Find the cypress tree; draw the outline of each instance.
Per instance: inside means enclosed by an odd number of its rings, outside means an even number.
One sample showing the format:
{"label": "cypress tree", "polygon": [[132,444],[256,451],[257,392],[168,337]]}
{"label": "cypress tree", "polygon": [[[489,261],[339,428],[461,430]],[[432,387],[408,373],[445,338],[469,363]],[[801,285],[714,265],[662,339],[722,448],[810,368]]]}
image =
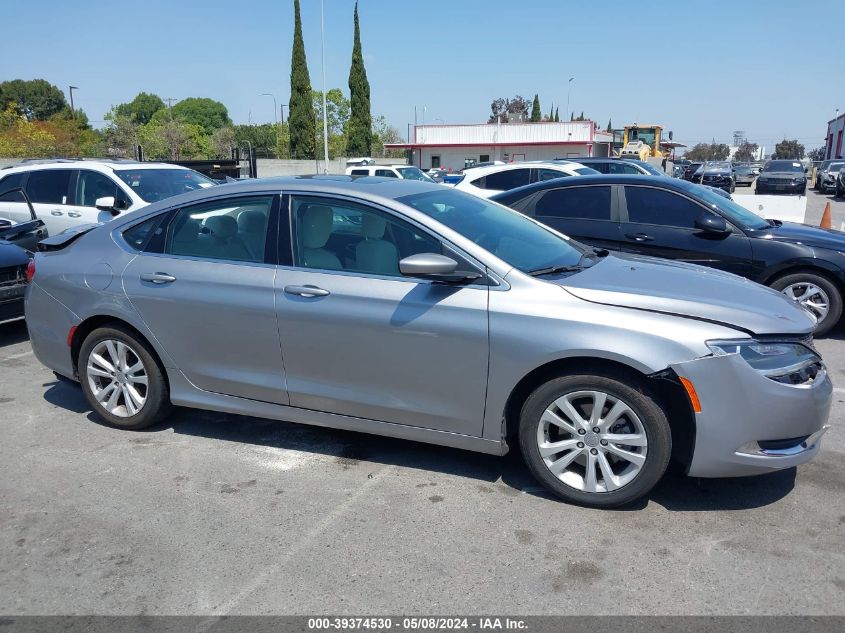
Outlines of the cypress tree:
{"label": "cypress tree", "polygon": [[554,107],[553,102],[550,107],[550,110],[547,121],[553,121],[554,119]]}
{"label": "cypress tree", "polygon": [[611,119],[609,119],[606,130],[607,132],[611,132],[613,128],[612,127],[612,123]]}
{"label": "cypress tree", "polygon": [[356,0],[354,11],[354,41],[348,85],[350,90],[350,117],[348,122],[347,145],[347,156],[370,156],[372,143],[372,123],[370,107],[370,87],[365,70],[360,37],[358,10],[358,5]]}
{"label": "cypress tree", "polygon": [[554,120],[555,122],[559,122],[560,121],[559,116],[559,108],[558,106],[555,110]]}
{"label": "cypress tree", "polygon": [[316,139],[315,113],[312,98],[312,91],[303,40],[299,0],[294,0],[295,23],[292,54],[290,103],[288,120],[291,152],[291,158],[310,159],[315,157]]}
{"label": "cypress tree", "polygon": [[539,99],[538,94],[535,93],[532,108],[530,119],[531,122],[541,122],[542,118]]}

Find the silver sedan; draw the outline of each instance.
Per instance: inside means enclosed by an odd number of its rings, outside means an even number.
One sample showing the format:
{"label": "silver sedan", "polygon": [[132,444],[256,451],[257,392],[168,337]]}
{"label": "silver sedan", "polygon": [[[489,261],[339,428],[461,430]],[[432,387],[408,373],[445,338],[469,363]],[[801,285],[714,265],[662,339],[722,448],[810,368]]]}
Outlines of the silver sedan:
{"label": "silver sedan", "polygon": [[497,454],[518,445],[532,474],[551,492],[568,501],[598,507],[617,506],[646,495],[662,476],[671,457],[683,462],[691,476],[718,477],[764,473],[806,462],[817,453],[831,402],[832,385],[810,340],[815,318],[780,293],[713,269],[589,248],[500,205],[440,185],[378,178],[315,177],[248,181],[172,198],[108,222],[49,238],[40,244],[27,294],[26,315],[34,351],[41,362],[59,374],[79,382],[92,410],[112,425],[138,430],[165,421],[175,405],[367,432]]}

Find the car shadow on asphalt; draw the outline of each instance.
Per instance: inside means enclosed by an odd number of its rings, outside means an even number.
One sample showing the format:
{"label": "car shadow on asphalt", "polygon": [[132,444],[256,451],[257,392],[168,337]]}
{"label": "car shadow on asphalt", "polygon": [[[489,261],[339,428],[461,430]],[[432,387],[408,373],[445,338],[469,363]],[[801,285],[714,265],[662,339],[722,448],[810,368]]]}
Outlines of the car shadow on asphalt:
{"label": "car shadow on asphalt", "polygon": [[[387,465],[427,472],[435,472],[475,480],[489,492],[497,491],[510,496],[525,494],[555,502],[556,498],[541,488],[529,472],[515,446],[504,458],[392,438],[294,423],[205,411],[178,408],[162,425],[138,433],[156,433],[170,428],[177,434],[318,454],[332,458],[343,467],[361,467]],[[724,479],[702,479],[686,477],[682,465],[671,464],[665,475],[647,498],[618,509],[622,511],[644,510],[650,501],[670,511],[714,511],[750,509],[770,505],[788,495],[795,486],[795,468],[756,477]],[[87,413],[84,422],[107,426],[90,408],[78,385],[69,380],[46,383],[45,399],[50,403],[75,413]]]}
{"label": "car shadow on asphalt", "polygon": [[6,323],[0,324],[0,349],[27,341],[29,339],[25,321],[21,318],[20,320],[12,321]]}

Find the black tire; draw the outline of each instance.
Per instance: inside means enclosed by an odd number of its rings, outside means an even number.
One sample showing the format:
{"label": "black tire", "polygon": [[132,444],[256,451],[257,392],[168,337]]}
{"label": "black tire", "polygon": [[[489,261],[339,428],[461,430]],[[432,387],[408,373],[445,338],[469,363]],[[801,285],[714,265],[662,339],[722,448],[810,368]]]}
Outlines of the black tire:
{"label": "black tire", "polygon": [[[551,493],[568,502],[593,508],[612,508],[632,502],[648,494],[664,474],[670,458],[672,446],[671,432],[665,412],[640,381],[621,371],[601,370],[593,374],[574,374],[562,376],[549,381],[538,387],[526,400],[520,413],[519,440],[522,455],[531,473]],[[594,390],[603,392],[627,404],[639,419],[645,432],[647,443],[646,457],[638,473],[631,481],[613,491],[585,492],[565,483],[551,472],[541,456],[538,440],[543,414],[558,398],[575,392]],[[575,467],[585,469],[583,464]]]}
{"label": "black tire", "polygon": [[[83,392],[94,412],[110,424],[116,427],[129,430],[138,430],[152,426],[162,421],[172,411],[167,380],[152,351],[147,342],[130,330],[118,324],[97,328],[87,336],[80,349],[78,364],[78,373]],[[92,351],[99,345],[108,340],[120,342],[127,346],[132,355],[133,361],[136,359],[142,363],[147,380],[146,389],[142,392],[145,399],[141,407],[134,414],[122,416],[114,414],[98,401],[94,394],[88,375],[87,368]],[[98,379],[92,379],[108,382],[108,378]],[[127,395],[120,395],[119,399],[125,399]]]}
{"label": "black tire", "polygon": [[819,287],[829,296],[829,309],[827,315],[817,325],[814,336],[819,337],[825,335],[837,324],[841,317],[843,308],[842,295],[838,287],[827,278],[822,275],[808,271],[795,273],[784,276],[773,281],[769,284],[773,289],[781,291],[794,284],[811,283]]}

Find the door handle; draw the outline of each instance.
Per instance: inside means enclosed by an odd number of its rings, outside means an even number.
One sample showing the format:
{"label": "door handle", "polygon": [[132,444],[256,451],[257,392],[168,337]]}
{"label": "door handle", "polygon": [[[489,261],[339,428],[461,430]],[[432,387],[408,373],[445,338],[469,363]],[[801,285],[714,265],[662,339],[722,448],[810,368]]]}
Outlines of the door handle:
{"label": "door handle", "polygon": [[300,286],[292,285],[284,286],[284,292],[287,294],[296,295],[310,298],[327,296],[331,293],[329,291],[315,286],[309,285]]}
{"label": "door handle", "polygon": [[60,210],[52,210],[51,213],[51,215],[55,216],[59,216],[63,215],[63,212]]}
{"label": "door handle", "polygon": [[165,273],[142,273],[139,278],[143,281],[151,282],[155,284],[162,284],[171,283],[176,281],[176,277]]}
{"label": "door handle", "polygon": [[77,218],[81,217],[82,214],[78,212],[68,212],[67,216],[68,215],[70,217]]}
{"label": "door handle", "polygon": [[624,236],[631,240],[639,242],[643,242],[652,241],[653,239],[652,237],[646,234],[642,233],[638,233],[634,234],[629,233]]}

